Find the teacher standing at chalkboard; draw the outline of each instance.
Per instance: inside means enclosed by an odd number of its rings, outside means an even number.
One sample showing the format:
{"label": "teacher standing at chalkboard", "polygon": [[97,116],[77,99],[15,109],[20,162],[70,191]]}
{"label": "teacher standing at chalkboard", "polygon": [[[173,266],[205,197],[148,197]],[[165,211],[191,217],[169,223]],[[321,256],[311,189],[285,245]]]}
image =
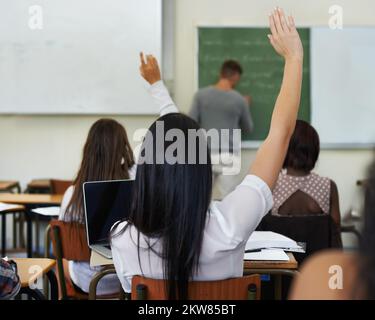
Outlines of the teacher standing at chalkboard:
{"label": "teacher standing at chalkboard", "polygon": [[[253,129],[253,123],[250,111],[250,106],[251,100],[250,96],[243,96],[234,89],[240,80],[243,72],[241,65],[237,62],[233,60],[228,60],[223,63],[221,68],[219,81],[214,85],[200,90],[196,93],[190,113],[190,116],[198,122],[203,129],[207,130],[216,129],[220,131],[224,129],[229,129],[229,147],[224,151],[219,140],[217,144],[211,140],[211,155],[213,164],[214,182],[222,197],[231,192],[237,183],[237,176],[234,174],[227,174],[223,173],[223,169],[227,164],[220,163],[220,159],[225,158],[225,152],[230,154],[230,158],[236,157],[240,157],[240,141],[234,144],[233,133],[233,129],[241,129],[243,133],[250,133]],[[241,163],[240,160],[235,163]]]}

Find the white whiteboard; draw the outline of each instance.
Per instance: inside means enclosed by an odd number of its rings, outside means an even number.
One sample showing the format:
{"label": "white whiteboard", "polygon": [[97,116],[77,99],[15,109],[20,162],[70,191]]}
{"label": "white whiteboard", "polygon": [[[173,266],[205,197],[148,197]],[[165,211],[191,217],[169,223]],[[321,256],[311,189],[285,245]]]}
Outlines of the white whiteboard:
{"label": "white whiteboard", "polygon": [[[0,14],[0,113],[21,114],[154,114],[156,109],[147,92],[145,83],[139,75],[139,51],[143,51],[154,54],[161,62],[162,28],[162,0],[52,0],[48,1],[34,0],[2,0]],[[43,30],[33,30],[29,28],[29,8],[33,5],[40,5],[43,10]]]}
{"label": "white whiteboard", "polygon": [[371,145],[375,143],[375,28],[346,28],[342,30],[331,30],[327,28],[311,28],[311,100],[312,123],[319,133],[322,144],[330,145],[339,144],[356,145],[360,144]]}

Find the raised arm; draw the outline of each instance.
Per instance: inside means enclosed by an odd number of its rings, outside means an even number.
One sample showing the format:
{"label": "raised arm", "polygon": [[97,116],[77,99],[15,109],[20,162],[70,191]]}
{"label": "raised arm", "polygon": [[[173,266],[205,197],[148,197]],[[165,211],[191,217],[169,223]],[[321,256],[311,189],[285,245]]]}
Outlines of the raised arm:
{"label": "raised arm", "polygon": [[161,75],[159,67],[156,58],[151,55],[147,55],[145,61],[143,53],[140,53],[140,59],[141,63],[140,68],[140,72],[143,78],[151,85],[150,89],[150,93],[153,98],[159,109],[160,116],[170,113],[178,113],[179,111],[172,99],[167,89],[161,79]]}
{"label": "raised arm", "polygon": [[286,18],[282,9],[275,9],[269,18],[271,33],[273,34],[268,35],[271,44],[277,53],[285,59],[284,74],[280,91],[274,107],[269,133],[266,139],[258,151],[255,159],[250,169],[250,174],[256,175],[266,182],[271,189],[273,188],[283,164],[288,147],[290,138],[295,128],[300,101],[302,80],[303,54],[303,47],[292,17]]}

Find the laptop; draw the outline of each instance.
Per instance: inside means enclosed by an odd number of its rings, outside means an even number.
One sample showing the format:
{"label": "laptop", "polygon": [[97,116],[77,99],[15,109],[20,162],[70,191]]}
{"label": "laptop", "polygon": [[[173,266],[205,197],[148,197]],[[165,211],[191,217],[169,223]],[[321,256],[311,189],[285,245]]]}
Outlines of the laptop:
{"label": "laptop", "polygon": [[103,181],[87,182],[83,184],[84,205],[87,235],[88,244],[89,248],[107,258],[112,259],[109,237],[112,226],[118,221],[127,218],[130,212],[133,186],[134,180],[114,180],[112,181]]}

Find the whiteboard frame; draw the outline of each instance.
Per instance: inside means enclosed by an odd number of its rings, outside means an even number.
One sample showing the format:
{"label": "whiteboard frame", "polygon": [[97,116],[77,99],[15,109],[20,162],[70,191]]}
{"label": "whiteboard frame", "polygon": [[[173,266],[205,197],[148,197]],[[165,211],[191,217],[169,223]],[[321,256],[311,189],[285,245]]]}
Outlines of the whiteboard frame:
{"label": "whiteboard frame", "polygon": [[[251,25],[245,24],[239,24],[231,23],[225,24],[203,23],[195,23],[194,26],[194,73],[193,77],[194,81],[193,88],[196,93],[199,89],[199,28],[205,28],[203,27],[212,28],[268,28],[268,25],[260,24],[255,24]],[[373,143],[321,143],[320,149],[324,150],[368,150],[375,149],[375,142]],[[259,148],[263,142],[262,140],[243,140],[241,143],[241,148],[244,150],[255,150]],[[298,27],[303,28],[309,28],[310,30],[315,28],[328,27],[324,24],[317,24],[313,26],[303,24],[299,24]],[[355,28],[353,27],[364,28],[375,28],[374,26],[349,25],[346,27]],[[311,96],[311,106],[310,115],[312,119],[313,107],[313,99]],[[310,93],[312,90],[312,83],[310,80]],[[310,46],[310,60],[311,58],[311,44]]]}

